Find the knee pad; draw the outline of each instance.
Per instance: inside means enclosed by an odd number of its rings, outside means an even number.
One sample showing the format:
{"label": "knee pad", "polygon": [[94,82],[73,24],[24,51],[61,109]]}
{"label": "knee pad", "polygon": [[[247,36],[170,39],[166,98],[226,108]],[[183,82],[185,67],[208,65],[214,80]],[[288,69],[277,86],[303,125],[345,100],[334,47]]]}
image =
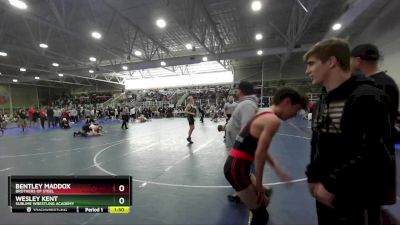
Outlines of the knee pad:
{"label": "knee pad", "polygon": [[250,225],[265,225],[268,223],[269,219],[269,214],[265,207],[266,206],[262,206],[256,209],[251,210],[252,214],[252,219]]}

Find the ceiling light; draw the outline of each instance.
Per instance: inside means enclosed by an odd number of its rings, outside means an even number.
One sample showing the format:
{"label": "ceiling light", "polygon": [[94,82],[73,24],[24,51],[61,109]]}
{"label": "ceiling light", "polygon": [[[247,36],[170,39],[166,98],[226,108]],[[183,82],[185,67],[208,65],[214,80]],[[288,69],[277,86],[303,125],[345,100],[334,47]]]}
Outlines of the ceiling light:
{"label": "ceiling light", "polygon": [[11,80],[14,82],[18,82],[18,80],[16,79]]}
{"label": "ceiling light", "polygon": [[194,49],[193,48],[192,44],[187,44],[185,45],[186,49],[190,50]]}
{"label": "ceiling light", "polygon": [[259,11],[261,9],[262,5],[260,1],[254,1],[251,3],[251,7],[253,11]]}
{"label": "ceiling light", "polygon": [[258,33],[255,35],[255,39],[258,40],[259,40],[263,39],[263,35],[259,33]]}
{"label": "ceiling light", "polygon": [[202,59],[202,61],[206,62],[207,60],[208,62],[208,59],[205,55]]}
{"label": "ceiling light", "polygon": [[93,62],[96,62],[97,59],[94,57],[90,57],[89,60]]}
{"label": "ceiling light", "polygon": [[161,66],[166,66],[166,62],[162,61],[161,60],[161,64],[160,62]]}
{"label": "ceiling light", "polygon": [[122,66],[123,71],[124,70],[128,70],[128,67],[126,66]]}
{"label": "ceiling light", "polygon": [[4,56],[4,57],[8,55],[8,54],[4,52],[0,52],[0,56]]}
{"label": "ceiling light", "polygon": [[27,7],[26,3],[20,0],[9,0],[9,3],[13,6],[20,9],[27,9]]}
{"label": "ceiling light", "polygon": [[57,63],[52,63],[52,66],[57,67],[60,65]]}
{"label": "ceiling light", "polygon": [[63,77],[64,75],[60,73],[61,74],[58,74],[59,77]]}
{"label": "ceiling light", "polygon": [[24,67],[20,68],[21,73],[22,72],[25,72],[26,70],[26,68],[22,68]]}
{"label": "ceiling light", "polygon": [[141,56],[142,54],[142,52],[137,50],[134,52],[135,56]]}
{"label": "ceiling light", "polygon": [[101,39],[102,37],[102,36],[99,32],[95,31],[91,33],[91,36],[96,39]]}
{"label": "ceiling light", "polygon": [[163,19],[159,19],[156,21],[156,25],[161,28],[164,28],[166,25],[166,21]]}
{"label": "ceiling light", "polygon": [[263,53],[263,51],[262,50],[258,50],[257,53],[257,55],[262,55]]}
{"label": "ceiling light", "polygon": [[94,71],[93,70],[89,70],[89,73],[94,73]]}
{"label": "ceiling light", "polygon": [[41,78],[39,76],[35,76],[35,79],[38,80]]}
{"label": "ceiling light", "polygon": [[42,48],[46,48],[44,49],[48,48],[48,45],[43,43],[41,43],[38,45]]}
{"label": "ceiling light", "polygon": [[337,30],[341,29],[342,25],[339,23],[337,23],[333,25],[332,28],[332,29],[336,31]]}

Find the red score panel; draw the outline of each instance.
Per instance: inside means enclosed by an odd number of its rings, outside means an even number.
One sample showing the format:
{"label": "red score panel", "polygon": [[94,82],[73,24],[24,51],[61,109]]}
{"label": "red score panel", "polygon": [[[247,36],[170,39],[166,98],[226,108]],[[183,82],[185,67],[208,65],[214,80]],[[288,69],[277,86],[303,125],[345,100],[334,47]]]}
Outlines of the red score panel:
{"label": "red score panel", "polygon": [[104,195],[127,195],[131,194],[131,176],[9,176],[9,194],[41,195],[49,195],[53,194],[60,195],[89,195],[93,194]]}
{"label": "red score panel", "polygon": [[70,188],[66,189],[37,189],[35,194],[41,195],[40,194],[46,195],[51,194],[78,194],[76,195],[85,194],[129,194],[129,185],[125,184],[110,184],[106,183],[106,184],[97,183],[95,184],[71,184]]}

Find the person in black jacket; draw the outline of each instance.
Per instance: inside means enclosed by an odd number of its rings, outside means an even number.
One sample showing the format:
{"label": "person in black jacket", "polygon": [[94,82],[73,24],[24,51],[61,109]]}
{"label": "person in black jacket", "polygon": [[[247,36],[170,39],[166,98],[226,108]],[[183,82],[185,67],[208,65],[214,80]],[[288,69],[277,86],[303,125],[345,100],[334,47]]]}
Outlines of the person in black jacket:
{"label": "person in black jacket", "polygon": [[46,114],[47,114],[48,126],[48,128],[50,128],[50,124],[53,128],[55,127],[54,112],[53,108],[50,106],[48,106]]}
{"label": "person in black jacket", "polygon": [[129,121],[129,111],[128,107],[126,107],[122,110],[121,114],[121,118],[123,122],[122,121],[121,129],[128,129],[127,124]]}
{"label": "person in black jacket", "polygon": [[306,171],[310,193],[316,200],[318,223],[322,225],[328,224],[340,225],[344,224],[358,225],[364,224],[368,217],[368,224],[379,224],[380,205],[393,204],[393,197],[391,191],[392,177],[395,173],[390,165],[393,161],[394,149],[390,119],[390,101],[387,95],[381,90],[375,87],[373,81],[361,75],[351,75],[350,66],[350,50],[347,42],[341,39],[334,38],[315,44],[304,56],[304,60],[307,64],[306,74],[311,78],[313,84],[323,85],[323,91],[312,119],[311,160]]}
{"label": "person in black jacket", "polygon": [[205,110],[203,106],[200,104],[198,106],[199,113],[201,114],[200,121],[202,123],[204,123]]}
{"label": "person in black jacket", "polygon": [[386,72],[379,70],[378,63],[380,59],[380,54],[378,49],[375,45],[367,43],[369,44],[362,44],[358,45],[352,49],[351,54],[351,66],[352,72],[356,72],[360,71],[375,82],[375,86],[382,90],[386,93],[389,98],[391,102],[391,122],[394,126],[396,118],[398,114],[399,98],[399,92],[397,84],[395,82]]}
{"label": "person in black jacket", "polygon": [[4,134],[4,130],[6,127],[7,120],[6,122],[5,118],[3,114],[0,114],[0,131],[2,134],[2,135]]}

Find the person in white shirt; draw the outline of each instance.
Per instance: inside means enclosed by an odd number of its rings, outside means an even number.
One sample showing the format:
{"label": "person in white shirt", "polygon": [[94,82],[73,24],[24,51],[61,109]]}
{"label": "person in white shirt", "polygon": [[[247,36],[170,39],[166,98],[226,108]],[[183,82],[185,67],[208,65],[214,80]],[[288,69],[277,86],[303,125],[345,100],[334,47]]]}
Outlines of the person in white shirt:
{"label": "person in white shirt", "polygon": [[[226,120],[225,127],[231,117],[233,112],[237,105],[237,104],[234,100],[233,96],[229,96],[228,100],[229,101],[225,103],[224,108],[224,113],[226,117]],[[224,137],[225,139],[226,133],[226,132],[225,132]]]}
{"label": "person in white shirt", "polygon": [[234,100],[233,96],[229,96],[228,100],[229,101],[225,103],[224,108],[224,113],[226,117],[226,123],[227,123],[232,115],[233,112],[237,104]]}
{"label": "person in white shirt", "polygon": [[115,108],[115,118],[118,119],[119,117],[119,113],[118,108]]}
{"label": "person in white shirt", "polygon": [[77,122],[78,121],[77,116],[77,110],[74,108],[73,107],[70,111],[70,115],[72,123],[73,122]]}
{"label": "person in white shirt", "polygon": [[55,108],[54,111],[54,116],[55,126],[59,126],[62,127],[60,126],[61,110],[59,108]]}

